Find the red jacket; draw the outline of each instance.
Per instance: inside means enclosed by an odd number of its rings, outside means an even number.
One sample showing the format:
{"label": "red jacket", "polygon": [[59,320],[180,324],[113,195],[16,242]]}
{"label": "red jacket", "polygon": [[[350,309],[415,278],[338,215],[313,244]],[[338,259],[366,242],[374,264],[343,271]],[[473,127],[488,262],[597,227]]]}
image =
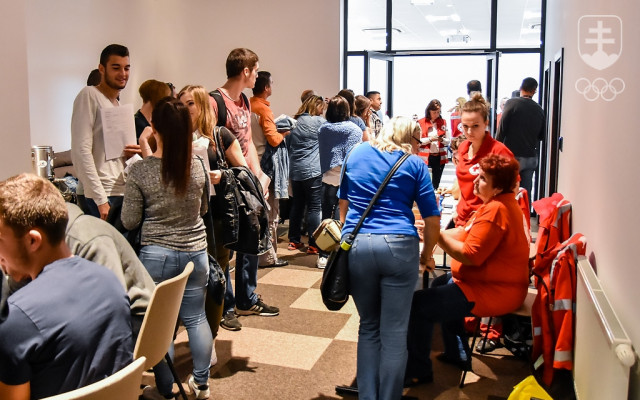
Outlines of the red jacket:
{"label": "red jacket", "polygon": [[451,131],[451,138],[455,138],[463,134],[462,130],[461,130],[459,125],[461,124],[461,113],[457,111],[455,111],[450,115]]}
{"label": "red jacket", "polygon": [[583,235],[577,234],[563,241],[568,236],[571,208],[570,202],[562,198],[560,205],[553,208],[541,222],[537,240],[538,250],[533,269],[538,294],[532,307],[533,343],[532,357],[536,367],[543,366],[542,378],[545,384],[551,385],[555,369],[564,369],[571,370],[573,366],[573,350],[576,285],[577,277],[576,273],[577,257],[585,254],[586,240]]}
{"label": "red jacket", "polygon": [[[447,138],[447,128],[446,121],[440,116],[435,122],[438,137],[442,139],[438,141],[438,153],[440,156],[440,164],[442,165],[448,163],[447,151],[447,147],[449,143],[449,138]],[[433,123],[425,118],[422,118],[417,121],[422,130],[421,138],[427,138],[430,134],[433,135],[429,130],[433,128]],[[419,156],[428,163],[428,159],[429,155],[433,155],[433,153],[430,149],[431,145],[429,142],[420,146],[418,153]]]}

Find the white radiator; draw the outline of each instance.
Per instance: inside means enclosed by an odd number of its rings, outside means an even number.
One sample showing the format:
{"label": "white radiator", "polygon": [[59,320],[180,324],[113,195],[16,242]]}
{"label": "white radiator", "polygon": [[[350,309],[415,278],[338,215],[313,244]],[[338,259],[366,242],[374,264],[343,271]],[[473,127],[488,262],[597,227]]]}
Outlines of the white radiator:
{"label": "white radiator", "polygon": [[577,277],[575,350],[573,375],[576,395],[579,400],[604,399],[627,399],[629,382],[630,368],[635,363],[635,354],[632,348],[632,344],[612,308],[589,261],[584,257],[579,257]]}

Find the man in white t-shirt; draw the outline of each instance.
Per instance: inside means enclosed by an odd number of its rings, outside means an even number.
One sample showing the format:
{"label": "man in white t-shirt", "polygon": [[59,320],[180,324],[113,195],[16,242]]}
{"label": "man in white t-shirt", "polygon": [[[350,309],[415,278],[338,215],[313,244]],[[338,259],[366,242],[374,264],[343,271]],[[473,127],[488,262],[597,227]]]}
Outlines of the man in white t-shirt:
{"label": "man in white t-shirt", "polygon": [[[130,69],[129,52],[126,47],[118,44],[111,44],[101,52],[99,68],[101,80],[97,86],[87,86],[81,90],[74,101],[71,125],[71,157],[86,199],[85,213],[106,220],[120,230],[124,231],[120,219],[120,212],[125,185],[124,172],[124,156],[107,160],[105,150],[105,142],[101,109],[119,106],[119,92],[126,87]],[[139,151],[139,146],[132,144],[125,147],[125,153],[131,155]]]}

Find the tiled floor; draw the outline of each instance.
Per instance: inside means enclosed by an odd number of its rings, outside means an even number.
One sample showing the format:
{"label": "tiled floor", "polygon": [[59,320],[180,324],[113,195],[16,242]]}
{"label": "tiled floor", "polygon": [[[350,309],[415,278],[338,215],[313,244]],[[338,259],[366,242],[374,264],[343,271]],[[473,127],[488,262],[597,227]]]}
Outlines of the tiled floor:
{"label": "tiled floor", "polygon": [[[288,267],[258,270],[258,291],[266,303],[280,308],[280,315],[275,317],[246,316],[238,318],[244,327],[235,333],[221,328],[215,342],[219,362],[211,371],[211,399],[302,399],[355,399],[354,396],[340,396],[335,394],[335,385],[354,385],[356,373],[358,314],[351,299],[339,312],[329,312],[322,303],[319,291],[322,271],[315,267],[316,256],[305,255],[304,249],[292,251],[287,250],[286,225],[281,228],[278,256],[290,262]],[[474,355],[474,369],[477,374],[469,374],[465,389],[456,388],[461,371],[451,366],[435,362],[435,382],[406,391],[406,395],[421,399],[506,399],[513,386],[529,374],[527,364],[514,358],[503,348],[494,353],[485,355]],[[175,361],[181,380],[185,381],[192,368],[186,332],[182,329],[176,340],[176,354]],[[152,376],[148,373],[143,383],[153,384]],[[440,344],[434,342],[434,355],[441,350]],[[451,171],[445,169],[444,183]]]}

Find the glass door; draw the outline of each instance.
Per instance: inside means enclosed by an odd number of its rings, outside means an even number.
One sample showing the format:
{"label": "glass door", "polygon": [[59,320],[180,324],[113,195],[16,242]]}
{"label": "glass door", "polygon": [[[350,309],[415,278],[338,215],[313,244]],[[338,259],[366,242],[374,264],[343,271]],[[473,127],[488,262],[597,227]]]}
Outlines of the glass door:
{"label": "glass door", "polygon": [[389,101],[393,96],[393,57],[379,53],[373,52],[368,52],[368,69],[365,73],[364,93],[371,91],[376,91],[380,92],[382,103],[381,108],[378,112],[379,116],[383,121],[393,114],[393,104]]}

